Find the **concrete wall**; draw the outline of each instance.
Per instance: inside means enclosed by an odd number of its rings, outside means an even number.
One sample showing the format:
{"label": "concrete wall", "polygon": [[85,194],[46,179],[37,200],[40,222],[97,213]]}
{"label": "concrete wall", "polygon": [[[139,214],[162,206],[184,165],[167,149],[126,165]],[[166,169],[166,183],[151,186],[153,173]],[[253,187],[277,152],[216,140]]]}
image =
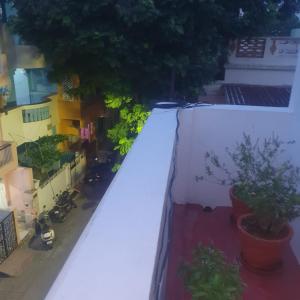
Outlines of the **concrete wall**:
{"label": "concrete wall", "polygon": [[[228,187],[221,186],[207,181],[196,182],[195,175],[205,175],[205,162],[204,157],[206,152],[213,150],[219,157],[222,162],[226,163],[229,168],[233,168],[230,158],[226,154],[225,147],[233,148],[236,142],[241,141],[243,133],[249,134],[255,139],[269,137],[273,134],[279,135],[280,139],[286,141],[295,140],[296,144],[287,146],[283,157],[292,161],[295,166],[300,166],[300,134],[299,130],[300,126],[300,57],[294,83],[289,108],[277,108],[234,106],[217,106],[188,109],[182,110],[180,114],[180,131],[179,148],[177,164],[177,174],[174,194],[176,203],[198,203],[204,205],[215,206],[222,205],[229,206],[230,204],[228,193]],[[300,261],[300,218],[293,223],[295,233],[292,243],[295,253]]]}
{"label": "concrete wall", "polygon": [[70,170],[70,174],[71,178],[70,177],[71,185],[74,186],[75,186],[82,177],[84,174],[84,173],[86,166],[86,158],[84,155],[80,155],[75,159],[76,163]]}
{"label": "concrete wall", "polygon": [[[160,236],[165,208],[165,201],[168,190],[169,177],[172,164],[172,157],[176,126],[176,111],[172,110],[167,111],[157,110],[150,116],[148,121],[132,147],[121,167],[74,248],[46,298],[47,300],[70,299],[77,300],[85,299],[94,300],[98,299],[113,300],[117,299],[128,300],[143,300],[154,299],[150,294],[159,246]],[[88,274],[88,276],[81,276],[77,274]]]}
{"label": "concrete wall", "polygon": [[[9,172],[17,168],[18,164],[17,152],[16,148],[16,144],[13,142],[9,142],[10,145],[9,148],[6,148],[2,150],[0,150],[0,161],[7,162],[2,166],[0,166],[0,177],[2,177],[6,175]],[[7,158],[7,151],[11,153],[11,158],[9,161]],[[7,142],[2,141],[1,142],[5,144]]]}
{"label": "concrete wall", "polygon": [[48,210],[52,209],[55,204],[55,198],[54,200],[55,195],[60,193],[65,190],[71,184],[70,175],[70,165],[66,165],[54,176],[44,185],[39,187],[37,191],[38,197],[39,208],[39,212],[37,213],[42,213],[43,209]]}
{"label": "concrete wall", "polygon": [[[264,57],[260,58],[238,57],[236,56],[237,50],[237,41],[235,41],[234,48],[231,52],[228,59],[228,63],[233,64],[239,65],[243,65],[268,66],[276,66],[280,67],[289,66],[296,66],[297,62],[297,56],[299,52],[300,38],[286,37],[266,37],[266,44],[264,53]],[[272,49],[275,42],[275,48],[272,54]]]}
{"label": "concrete wall", "polygon": [[261,85],[278,86],[287,85],[291,86],[293,81],[295,69],[290,67],[289,70],[267,69],[248,68],[244,66],[240,68],[233,68],[228,66],[226,69],[224,82],[227,83],[246,84]]}
{"label": "concrete wall", "polygon": [[51,116],[49,119],[33,122],[24,123],[23,121],[22,110],[39,108],[49,106],[50,110],[50,114],[52,114],[52,107],[50,102],[43,103],[31,105],[26,105],[22,106],[9,110],[7,114],[3,113],[1,115],[0,120],[2,132],[2,138],[5,140],[13,140],[18,145],[19,145],[25,142],[33,141],[37,139],[42,136],[51,135],[52,133],[51,127],[55,125],[56,118]]}
{"label": "concrete wall", "polygon": [[228,59],[228,63],[226,66],[225,79],[225,83],[259,84],[257,85],[292,85],[294,76],[295,68],[297,63],[297,59],[300,49],[300,38],[284,37],[266,37],[266,44],[264,53],[264,57],[260,58],[248,57],[236,57],[238,41],[235,41],[231,52]]}
{"label": "concrete wall", "polygon": [[71,164],[66,164],[52,177],[44,184],[39,186],[37,192],[38,209],[38,213],[41,213],[45,207],[46,210],[50,210],[55,205],[55,201],[54,196],[64,191],[69,187],[74,187],[82,177],[84,174],[86,163],[86,159],[84,155],[81,155],[76,158],[76,162],[75,166],[71,169]]}
{"label": "concrete wall", "polygon": [[33,177],[31,168],[18,167],[13,171],[5,175],[4,179],[6,190],[6,194],[8,202],[10,208],[16,211],[16,216],[19,218],[23,217],[26,221],[30,222],[33,217],[33,196],[32,192],[33,188]]}

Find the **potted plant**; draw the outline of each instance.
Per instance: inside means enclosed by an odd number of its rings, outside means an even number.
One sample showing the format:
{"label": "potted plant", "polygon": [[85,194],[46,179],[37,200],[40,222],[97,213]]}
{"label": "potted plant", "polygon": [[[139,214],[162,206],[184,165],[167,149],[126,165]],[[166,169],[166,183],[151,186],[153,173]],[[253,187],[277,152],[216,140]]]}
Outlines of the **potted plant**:
{"label": "potted plant", "polygon": [[232,204],[232,217],[235,222],[241,215],[252,212],[248,204],[248,200],[253,192],[254,192],[258,183],[257,174],[258,168],[260,163],[257,159],[258,143],[253,143],[250,136],[244,133],[242,142],[237,143],[233,151],[226,147],[226,154],[232,162],[235,169],[235,171],[231,172],[224,162],[222,164],[215,152],[211,151],[205,154],[205,164],[206,176],[196,176],[196,181],[203,180],[208,180],[212,179],[212,182],[222,185],[230,185],[229,194]]}
{"label": "potted plant", "polygon": [[297,191],[300,181],[300,177],[299,168],[292,165],[291,161],[284,161],[279,158],[283,151],[282,148],[283,142],[279,141],[278,138],[272,137],[264,141],[261,147],[257,145],[256,160],[256,177],[259,183],[256,185],[255,190],[247,200],[247,203],[254,213],[240,216],[238,222],[238,227],[240,238],[242,259],[251,269],[265,271],[271,271],[276,269],[281,266],[283,253],[291,238],[293,233],[292,229],[288,223],[300,215],[300,199]]}
{"label": "potted plant", "polygon": [[195,250],[192,259],[191,263],[184,263],[180,268],[179,272],[184,281],[185,286],[192,296],[192,300],[238,300],[242,298],[243,289],[244,285],[240,278],[238,266],[227,262],[222,252],[219,250],[211,246],[204,246],[200,244]]}

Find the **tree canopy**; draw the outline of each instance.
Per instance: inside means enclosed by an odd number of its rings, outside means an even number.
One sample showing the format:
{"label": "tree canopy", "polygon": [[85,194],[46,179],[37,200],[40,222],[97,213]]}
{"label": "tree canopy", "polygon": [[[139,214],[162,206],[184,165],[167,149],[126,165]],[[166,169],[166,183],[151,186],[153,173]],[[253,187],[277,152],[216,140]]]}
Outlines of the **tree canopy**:
{"label": "tree canopy", "polygon": [[65,135],[53,135],[51,136],[44,136],[40,138],[33,142],[29,142],[25,144],[25,152],[21,155],[19,157],[21,164],[39,169],[46,172],[50,170],[57,161],[59,161],[62,155],[62,152],[58,150],[57,146],[61,143],[68,139]]}
{"label": "tree canopy", "polygon": [[264,34],[288,34],[291,27],[295,27],[296,21],[295,13],[299,4],[299,0],[253,0],[249,1],[229,0],[90,0],[84,1],[72,0],[12,0],[18,14],[13,21],[14,28],[26,42],[35,45],[44,53],[46,60],[52,68],[51,75],[57,81],[73,74],[80,75],[80,91],[87,94],[96,91],[119,94],[132,97],[139,101],[151,98],[171,96],[189,97],[198,94],[202,86],[215,78],[220,63],[226,56],[226,51],[229,40],[240,36],[250,36]]}

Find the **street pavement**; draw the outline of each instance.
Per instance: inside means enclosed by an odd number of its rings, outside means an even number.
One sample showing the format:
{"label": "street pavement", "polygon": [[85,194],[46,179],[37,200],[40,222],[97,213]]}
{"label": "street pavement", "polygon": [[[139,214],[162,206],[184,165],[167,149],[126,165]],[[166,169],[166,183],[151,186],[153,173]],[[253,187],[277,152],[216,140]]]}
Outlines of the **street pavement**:
{"label": "street pavement", "polygon": [[[110,178],[92,187],[82,186],[81,190],[83,193],[78,196],[75,201],[78,207],[73,209],[68,215],[64,223],[54,225],[56,238],[53,249],[49,250],[45,250],[39,246],[39,240],[34,238],[27,238],[12,254],[5,263],[5,269],[10,270],[11,277],[7,278],[0,265],[0,300],[43,300],[71,251],[83,230],[85,226],[88,222],[110,183]],[[84,274],[81,276],[89,276]]]}

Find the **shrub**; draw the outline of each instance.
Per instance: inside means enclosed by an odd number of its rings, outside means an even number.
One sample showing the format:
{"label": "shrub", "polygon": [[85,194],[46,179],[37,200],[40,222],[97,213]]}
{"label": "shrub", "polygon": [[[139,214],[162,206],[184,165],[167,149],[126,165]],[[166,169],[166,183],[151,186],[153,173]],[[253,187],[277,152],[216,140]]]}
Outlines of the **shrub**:
{"label": "shrub", "polygon": [[219,250],[211,246],[198,245],[194,252],[191,263],[184,263],[180,269],[180,274],[188,291],[192,294],[192,300],[236,300],[241,299],[244,285],[240,279],[239,270],[237,265],[226,262],[223,253]]}

